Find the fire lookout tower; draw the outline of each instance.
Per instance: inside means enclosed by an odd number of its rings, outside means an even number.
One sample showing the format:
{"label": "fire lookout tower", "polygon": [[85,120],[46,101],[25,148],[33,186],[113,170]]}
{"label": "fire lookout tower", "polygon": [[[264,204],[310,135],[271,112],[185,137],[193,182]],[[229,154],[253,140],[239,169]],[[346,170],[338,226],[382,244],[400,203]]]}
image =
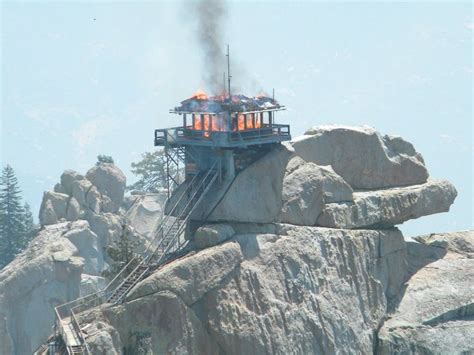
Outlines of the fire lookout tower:
{"label": "fire lookout tower", "polygon": [[220,179],[233,179],[237,171],[245,167],[245,158],[260,151],[266,151],[276,144],[291,139],[289,125],[275,123],[276,112],[286,109],[272,98],[264,96],[252,97],[241,95],[225,95],[208,97],[203,91],[199,91],[190,98],[181,102],[180,106],[169,111],[182,117],[182,126],[155,130],[155,146],[163,146],[167,157],[168,188],[170,192],[179,182],[175,174],[179,169],[180,163],[184,164],[186,181],[196,176],[212,169],[218,169]]}
{"label": "fire lookout tower", "polygon": [[173,189],[180,184],[180,167],[184,167],[184,181],[189,181],[198,175],[213,170],[217,170],[219,181],[233,179],[237,171],[243,169],[255,157],[270,149],[274,145],[291,139],[289,125],[275,123],[276,112],[286,109],[272,97],[263,96],[251,97],[231,94],[230,55],[228,46],[227,51],[227,64],[228,68],[227,77],[228,84],[227,91],[221,95],[209,97],[201,90],[195,93],[192,97],[181,102],[180,106],[170,110],[170,113],[176,114],[182,117],[182,126],[172,128],[155,130],[154,146],[164,146],[166,161],[168,198]]}

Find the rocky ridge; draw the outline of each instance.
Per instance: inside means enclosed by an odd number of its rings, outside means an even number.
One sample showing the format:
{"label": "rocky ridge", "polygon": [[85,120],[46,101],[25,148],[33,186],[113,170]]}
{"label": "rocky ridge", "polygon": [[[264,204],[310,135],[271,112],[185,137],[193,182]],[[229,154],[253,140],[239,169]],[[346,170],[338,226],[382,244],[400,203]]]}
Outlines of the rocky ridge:
{"label": "rocky ridge", "polygon": [[[54,321],[54,307],[103,288],[108,281],[100,275],[108,266],[109,261],[104,248],[119,238],[125,227],[131,231],[131,236],[140,242],[144,249],[147,244],[147,231],[142,221],[144,214],[156,221],[161,217],[161,209],[150,209],[153,199],[161,207],[162,196],[129,196],[125,205],[127,212],[120,210],[124,198],[125,178],[122,172],[112,164],[101,164],[90,169],[85,176],[68,169],[61,175],[60,183],[56,184],[53,191],[44,192],[39,218],[42,228],[26,249],[15,260],[0,271],[0,354],[29,354],[51,334]],[[138,225],[142,228],[137,232],[133,227]]]}
{"label": "rocky ridge", "polygon": [[[422,242],[405,242],[396,225],[410,219],[449,210],[456,196],[456,189],[447,181],[430,179],[422,157],[411,144],[400,137],[382,136],[370,127],[318,126],[307,131],[305,135],[283,144],[239,173],[227,191],[216,192],[218,204],[213,207],[206,225],[202,225],[190,236],[195,251],[159,269],[136,286],[123,304],[113,307],[108,304],[80,315],[88,344],[95,353],[120,354],[123,352],[156,354],[398,353],[398,348],[408,353],[436,348],[422,345],[426,342],[426,330],[450,335],[462,321],[464,335],[470,335],[472,306],[459,306],[468,302],[470,276],[463,282],[450,276],[451,260],[460,260],[456,270],[469,274],[468,251],[473,242],[464,234],[420,238]],[[33,243],[11,264],[0,271],[0,353],[23,355],[30,352],[49,336],[53,324],[53,307],[104,285],[100,273],[109,263],[102,249],[121,235],[125,223],[145,248],[163,213],[163,194],[124,196],[125,176],[113,165],[95,166],[85,175],[67,170],[52,192],[45,192],[39,219],[44,226]],[[458,297],[446,288],[436,296],[450,298],[437,313],[421,305],[423,287],[441,287],[431,280],[430,264],[444,261],[443,284],[458,283],[463,295]],[[462,341],[456,349],[461,352],[474,349],[467,341],[453,335],[447,346],[455,341]],[[410,318],[406,314],[414,299],[420,312],[420,318]],[[451,321],[451,333],[441,333]]]}
{"label": "rocky ridge", "polygon": [[116,307],[105,306],[94,314],[95,323],[98,327],[90,330],[89,343],[95,353],[120,354],[122,349],[137,349],[137,338],[148,337],[147,346],[139,351],[161,354],[268,354],[299,353],[303,354],[322,353],[371,353],[375,339],[375,331],[381,324],[386,311],[386,297],[390,297],[401,287],[406,267],[405,256],[406,250],[402,235],[398,230],[376,231],[355,231],[284,225],[248,226],[235,227],[246,229],[245,234],[237,233],[226,243],[211,247],[179,260],[156,272],[137,286],[124,304]]}

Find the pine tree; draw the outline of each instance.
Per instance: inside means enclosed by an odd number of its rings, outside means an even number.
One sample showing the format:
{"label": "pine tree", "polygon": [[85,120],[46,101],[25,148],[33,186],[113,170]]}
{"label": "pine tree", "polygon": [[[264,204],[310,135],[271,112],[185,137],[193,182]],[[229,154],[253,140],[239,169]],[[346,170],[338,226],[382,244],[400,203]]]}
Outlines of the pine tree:
{"label": "pine tree", "polygon": [[14,259],[15,256],[25,248],[28,242],[33,237],[33,220],[30,208],[28,204],[22,205],[21,200],[21,193],[16,176],[11,166],[7,165],[3,170],[0,180],[0,268],[4,266]]}
{"label": "pine tree", "polygon": [[11,166],[7,165],[3,170],[0,182],[0,234],[1,238],[0,243],[0,265],[5,265],[9,263],[19,251],[18,245],[18,241],[22,239],[23,229],[23,222],[24,210],[21,204],[21,192],[18,185],[18,181]]}
{"label": "pine tree", "polygon": [[21,232],[22,236],[20,246],[22,250],[26,247],[29,241],[34,237],[35,229],[34,221],[30,206],[26,201],[23,207],[24,212],[23,217],[23,223]]}
{"label": "pine tree", "polygon": [[[145,152],[142,156],[142,160],[131,164],[132,169],[131,170],[133,174],[139,176],[139,180],[132,185],[127,187],[130,190],[137,190],[145,192],[158,192],[160,188],[166,187],[166,166],[164,152],[163,150],[158,150],[153,152]],[[179,174],[175,167],[169,173],[174,176]]]}

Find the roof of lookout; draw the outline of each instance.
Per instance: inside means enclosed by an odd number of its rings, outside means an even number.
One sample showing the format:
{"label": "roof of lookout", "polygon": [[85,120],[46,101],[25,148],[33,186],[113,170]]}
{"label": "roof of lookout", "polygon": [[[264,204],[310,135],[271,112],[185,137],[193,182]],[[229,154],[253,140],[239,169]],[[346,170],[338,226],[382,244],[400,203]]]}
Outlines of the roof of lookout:
{"label": "roof of lookout", "polygon": [[232,95],[231,101],[228,96],[221,95],[215,96],[207,96],[203,91],[199,91],[188,99],[182,101],[180,107],[175,107],[173,111],[177,113],[193,112],[212,113],[217,113],[226,111],[231,112],[248,112],[257,111],[280,110],[284,109],[284,106],[279,104],[277,101],[270,97],[266,96],[249,97],[244,95]]}

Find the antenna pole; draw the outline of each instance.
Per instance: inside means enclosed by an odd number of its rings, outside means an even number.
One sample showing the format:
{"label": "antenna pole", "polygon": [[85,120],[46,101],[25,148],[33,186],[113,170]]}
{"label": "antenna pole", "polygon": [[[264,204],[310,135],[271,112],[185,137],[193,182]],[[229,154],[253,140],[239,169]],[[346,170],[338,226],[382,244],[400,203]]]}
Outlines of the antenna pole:
{"label": "antenna pole", "polygon": [[228,70],[227,74],[228,84],[228,88],[229,100],[232,101],[231,90],[231,81],[230,64],[230,56],[229,45],[227,45],[227,64]]}
{"label": "antenna pole", "polygon": [[226,74],[224,71],[223,76],[223,87],[222,91],[223,89],[222,95],[224,99],[226,95]]}
{"label": "antenna pole", "polygon": [[273,87],[272,99],[275,100],[275,90]]}

